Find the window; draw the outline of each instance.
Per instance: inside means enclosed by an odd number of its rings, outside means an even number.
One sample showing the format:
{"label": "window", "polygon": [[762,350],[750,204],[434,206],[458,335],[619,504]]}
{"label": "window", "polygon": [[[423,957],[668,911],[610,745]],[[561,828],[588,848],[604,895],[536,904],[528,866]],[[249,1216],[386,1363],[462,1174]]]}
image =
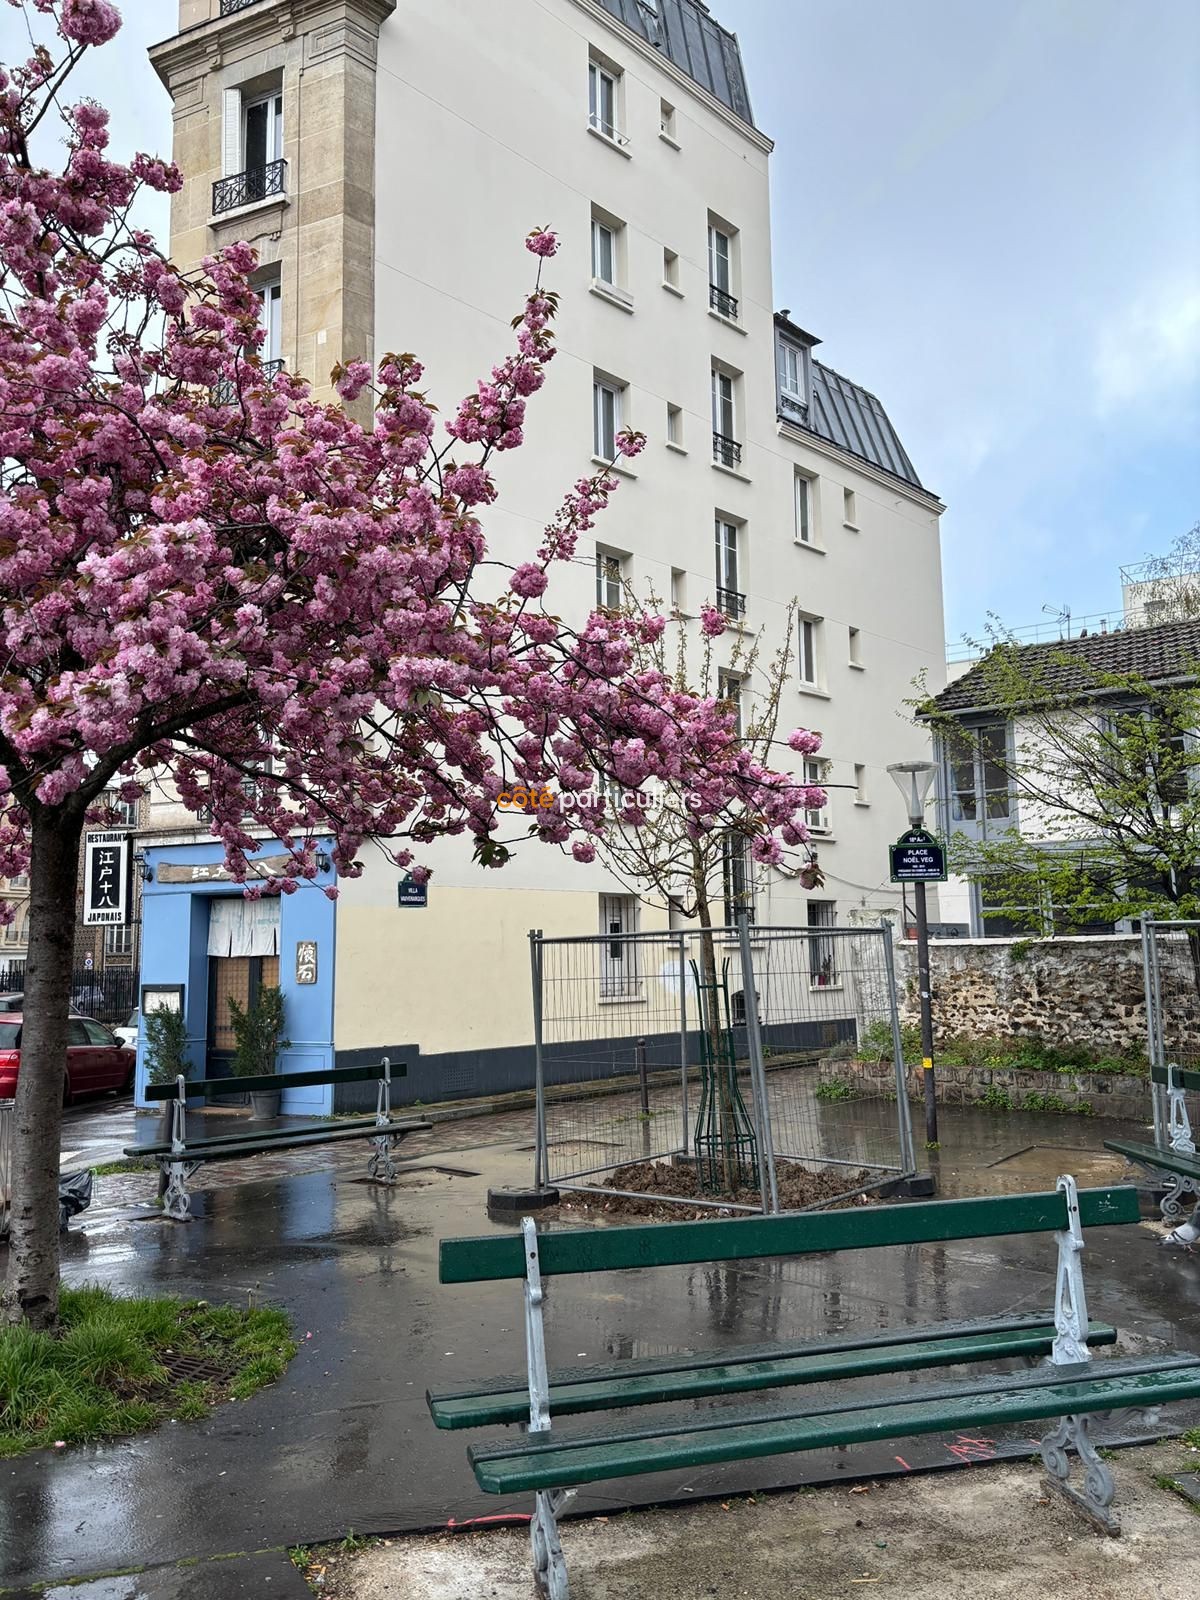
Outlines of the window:
{"label": "window", "polygon": [[718,608],[731,617],[741,617],[745,611],[745,595],[739,588],[739,529],[737,525],[718,516],[715,521],[716,576],[716,599]]}
{"label": "window", "polygon": [[744,734],[743,719],[743,706],[742,699],[744,680],[737,674],[721,670],[718,674],[718,682],[717,699],[721,702],[727,703],[734,713],[736,733],[740,739]]}
{"label": "window", "polygon": [[722,316],[736,321],[738,314],[738,301],[733,292],[732,236],[721,227],[710,221],[708,229],[708,257],[710,296],[710,308]]}
{"label": "window", "polygon": [[856,494],[852,489],[846,488],[843,490],[844,512],[844,525],[852,529],[857,528]]}
{"label": "window", "polygon": [[779,336],[776,343],[777,365],[777,377],[781,412],[786,413],[804,413],[808,404],[808,352],[804,347]]}
{"label": "window", "polygon": [[802,685],[811,687],[819,686],[819,618],[802,617],[798,624],[798,660],[799,678]]}
{"label": "window", "polygon": [[105,792],[104,803],[112,815],[112,819],[108,826],[115,827],[136,827],[139,816],[139,800],[127,801],[122,799],[117,791],[111,790]]}
{"label": "window", "polygon": [[660,102],[660,134],[671,143],[676,143],[676,112],[674,106],[662,98]]}
{"label": "window", "polygon": [[[803,766],[803,781],[806,787],[819,788],[823,789],[827,774],[827,763],[820,760],[805,759]],[[827,802],[825,807],[805,809],[805,822],[811,832],[820,833],[828,833],[831,826]]]}
{"label": "window", "polygon": [[242,142],[244,168],[248,171],[260,170],[283,157],[283,98],[281,92],[275,91],[267,95],[243,101]]}
{"label": "window", "polygon": [[623,599],[623,558],[618,554],[597,548],[596,557],[596,605],[598,609],[619,610]]}
{"label": "window", "polygon": [[724,916],[727,927],[736,924],[738,915],[744,913],[751,924],[755,921],[754,880],[749,839],[736,831],[727,831],[722,838],[722,864]]}
{"label": "window", "polygon": [[683,449],[683,412],[680,406],[668,402],[666,406],[666,435],[667,443],[679,449]]}
{"label": "window", "polygon": [[849,626],[848,631],[848,637],[849,665],[856,667],[862,667],[861,648],[861,635],[859,627]]}
{"label": "window", "polygon": [[616,437],[622,426],[623,388],[611,380],[595,377],[593,386],[594,404],[594,429],[593,454],[606,461],[612,460],[617,454]]}
{"label": "window", "polygon": [[854,775],[856,795],[856,804],[863,805],[869,804],[866,783],[866,765],[855,763],[854,768]]}
{"label": "window", "polygon": [[639,990],[638,951],[636,942],[631,936],[636,933],[637,899],[630,895],[600,895],[601,968],[601,999],[635,998]]}
{"label": "window", "polygon": [[831,936],[820,934],[814,930],[833,929],[836,924],[836,902],[809,900],[807,908],[807,926],[815,932],[809,937],[809,958],[810,982],[812,987],[832,987],[839,983],[836,956],[836,940]]}
{"label": "window", "polygon": [[679,279],[679,260],[678,253],[664,246],[663,259],[663,286],[682,296]]}
{"label": "window", "polygon": [[731,374],[714,366],[711,371],[711,390],[714,463],[735,469],[741,462],[741,446],[735,436],[734,380]]}
{"label": "window", "polygon": [[798,542],[812,544],[814,535],[813,524],[812,482],[804,473],[796,472],[795,477],[795,537]]}
{"label": "window", "polygon": [[259,349],[259,358],[264,364],[281,362],[281,284],[279,278],[259,284],[256,289],[260,304],[259,322],[264,332],[264,339]]}
{"label": "window", "polygon": [[617,230],[612,224],[593,214],[591,227],[592,231],[592,277],[600,282],[614,287],[617,282]]}
{"label": "window", "polygon": [[686,572],[682,569],[671,568],[671,605],[673,611],[682,614],[686,611]]}
{"label": "window", "polygon": [[134,943],[134,930],[132,926],[110,926],[105,929],[105,951],[108,956],[119,957],[128,957],[132,955]]}
{"label": "window", "polygon": [[23,918],[18,917],[4,927],[4,942],[10,944],[19,944],[24,942],[26,935],[25,923]]}
{"label": "window", "polygon": [[1010,816],[1007,735],[1006,723],[995,723],[964,731],[954,742],[949,762],[951,818],[954,822],[982,823],[986,820],[1004,820]]}
{"label": "window", "polygon": [[589,64],[589,126],[604,137],[618,143],[624,143],[617,126],[617,95],[618,73],[592,60]]}

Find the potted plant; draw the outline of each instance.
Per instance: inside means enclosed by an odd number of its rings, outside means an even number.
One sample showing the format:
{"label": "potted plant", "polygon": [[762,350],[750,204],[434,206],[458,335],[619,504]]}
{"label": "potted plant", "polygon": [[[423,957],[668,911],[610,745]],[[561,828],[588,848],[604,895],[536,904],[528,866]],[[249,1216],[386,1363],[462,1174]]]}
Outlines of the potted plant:
{"label": "potted plant", "polygon": [[[290,1040],[284,1037],[284,1000],[281,987],[264,985],[259,991],[256,1000],[245,1010],[233,996],[228,999],[231,1026],[235,1036],[236,1045],[231,1067],[232,1076],[239,1078],[250,1078],[275,1074],[279,1050],[290,1048]],[[250,1096],[254,1118],[271,1118],[279,1115],[280,1091],[258,1092],[251,1090]]]}

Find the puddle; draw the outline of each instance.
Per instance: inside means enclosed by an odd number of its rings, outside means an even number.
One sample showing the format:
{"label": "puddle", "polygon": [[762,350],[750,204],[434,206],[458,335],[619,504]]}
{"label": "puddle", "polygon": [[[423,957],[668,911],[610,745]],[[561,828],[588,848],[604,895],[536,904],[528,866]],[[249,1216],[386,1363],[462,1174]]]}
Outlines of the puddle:
{"label": "puddle", "polygon": [[1006,1177],[1025,1177],[1044,1178],[1050,1188],[1060,1174],[1071,1173],[1082,1186],[1101,1186],[1120,1181],[1127,1165],[1123,1157],[1111,1152],[1087,1150],[1074,1146],[1035,1144],[1023,1148],[988,1163],[988,1167]]}

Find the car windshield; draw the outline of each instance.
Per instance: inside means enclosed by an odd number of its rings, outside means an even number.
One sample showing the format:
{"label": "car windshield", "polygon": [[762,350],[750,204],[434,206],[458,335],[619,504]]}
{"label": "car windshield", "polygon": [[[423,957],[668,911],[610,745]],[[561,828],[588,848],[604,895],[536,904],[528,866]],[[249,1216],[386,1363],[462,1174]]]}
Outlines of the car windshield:
{"label": "car windshield", "polygon": [[23,1008],[23,992],[12,992],[0,994],[0,1011],[11,1012],[21,1012]]}
{"label": "car windshield", "polygon": [[137,1031],[139,1024],[139,1014],[137,1008],[129,1014],[123,1026]]}
{"label": "car windshield", "polygon": [[13,1049],[19,1045],[20,1025],[13,1022],[0,1023],[0,1049]]}

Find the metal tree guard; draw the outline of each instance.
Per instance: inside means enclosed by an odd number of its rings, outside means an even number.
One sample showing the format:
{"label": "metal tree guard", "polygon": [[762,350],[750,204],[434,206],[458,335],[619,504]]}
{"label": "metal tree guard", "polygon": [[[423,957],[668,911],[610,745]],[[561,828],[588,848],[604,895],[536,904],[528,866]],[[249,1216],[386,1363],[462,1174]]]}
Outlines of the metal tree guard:
{"label": "metal tree guard", "polygon": [[720,979],[711,985],[703,983],[697,961],[690,962],[697,998],[700,1021],[700,1100],[695,1126],[693,1144],[701,1186],[706,1193],[728,1193],[745,1188],[759,1188],[758,1140],[738,1085],[728,985],[728,958],[724,959]]}

